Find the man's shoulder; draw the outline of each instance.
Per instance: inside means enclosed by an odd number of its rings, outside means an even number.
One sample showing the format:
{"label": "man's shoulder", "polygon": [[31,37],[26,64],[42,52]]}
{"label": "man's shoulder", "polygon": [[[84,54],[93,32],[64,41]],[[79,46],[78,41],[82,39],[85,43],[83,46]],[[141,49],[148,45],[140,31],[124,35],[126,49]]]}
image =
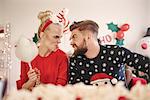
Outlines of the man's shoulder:
{"label": "man's shoulder", "polygon": [[108,52],[113,53],[117,52],[115,53],[119,52],[122,52],[127,51],[125,48],[117,45],[101,45],[101,52],[103,53]]}
{"label": "man's shoulder", "polygon": [[76,60],[74,59],[78,60],[83,58],[83,55],[74,55],[70,56],[71,61],[72,60]]}
{"label": "man's shoulder", "polygon": [[113,49],[117,48],[121,48],[117,45],[111,45],[105,44],[107,45],[101,45],[102,47],[110,49],[115,48]]}

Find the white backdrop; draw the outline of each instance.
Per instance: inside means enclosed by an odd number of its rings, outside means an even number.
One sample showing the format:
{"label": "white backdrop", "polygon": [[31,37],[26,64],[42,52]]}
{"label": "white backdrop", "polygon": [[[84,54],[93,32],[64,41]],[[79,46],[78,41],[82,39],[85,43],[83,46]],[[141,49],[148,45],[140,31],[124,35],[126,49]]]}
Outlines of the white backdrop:
{"label": "white backdrop", "polygon": [[0,24],[4,23],[3,22],[3,8],[4,10],[3,5],[3,0],[0,0]]}
{"label": "white backdrop", "polygon": [[[121,25],[125,23],[127,23],[130,25],[130,29],[125,33],[125,47],[129,48],[130,50],[134,50],[134,48],[137,42],[145,33],[149,24],[150,24],[150,0],[0,0],[0,18],[4,19],[0,19],[0,23],[1,22],[5,23],[10,22],[12,26],[11,31],[12,29],[12,38],[11,36],[12,46],[13,46],[18,39],[21,34],[25,34],[27,36],[31,38],[32,37],[34,32],[37,32],[39,21],[37,18],[37,15],[39,11],[45,10],[49,9],[55,12],[57,12],[63,8],[68,8],[69,10],[69,15],[68,15],[71,22],[75,20],[91,19],[99,23],[100,29],[99,33],[106,34],[110,33],[110,30],[107,29],[106,24],[112,22],[116,24]],[[11,86],[11,88],[15,87],[15,81],[20,78],[19,77],[20,69],[20,64],[19,60],[15,57],[14,52],[14,48],[12,48],[12,61],[11,78],[9,85]],[[67,51],[69,45],[65,44],[61,45],[62,48]],[[64,43],[69,43],[66,41],[61,41]],[[68,38],[68,37],[64,39],[61,40],[69,39]]]}
{"label": "white backdrop", "polygon": [[148,9],[148,25],[150,28],[150,0],[148,0],[148,6],[149,4]]}

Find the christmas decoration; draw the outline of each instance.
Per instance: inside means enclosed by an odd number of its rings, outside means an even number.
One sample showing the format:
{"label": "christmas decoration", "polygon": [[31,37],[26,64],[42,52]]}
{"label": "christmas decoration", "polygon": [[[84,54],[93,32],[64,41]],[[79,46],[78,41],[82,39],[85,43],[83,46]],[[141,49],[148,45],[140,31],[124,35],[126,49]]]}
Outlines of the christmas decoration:
{"label": "christmas decoration", "polygon": [[123,24],[120,28],[121,31],[127,31],[129,28],[129,24]]}
{"label": "christmas decoration", "polygon": [[118,32],[119,29],[117,25],[112,22],[108,24],[107,23],[108,29],[109,29],[113,32]]}
{"label": "christmas decoration", "polygon": [[8,84],[7,80],[10,80],[10,70],[12,66],[11,65],[11,40],[10,42],[11,38],[11,25],[12,24],[8,23],[3,25],[0,24],[0,100],[2,100],[2,99],[4,96],[6,92],[6,91],[10,89],[10,84]]}
{"label": "christmas decoration", "polygon": [[122,46],[123,44],[124,46],[124,39],[119,40],[119,39],[116,38],[116,45]]}
{"label": "christmas decoration", "polygon": [[69,26],[70,22],[67,18],[67,15],[69,11],[67,8],[64,8],[57,16],[59,20],[60,23],[63,23],[64,30],[62,31],[65,33],[69,30]]}
{"label": "christmas decoration", "polygon": [[33,39],[32,37],[33,42],[37,44],[39,40],[38,35],[39,34],[35,33]]}
{"label": "christmas decoration", "polygon": [[145,56],[149,57],[150,59],[150,28],[148,28],[146,35],[138,41],[136,48],[136,52]]}
{"label": "christmas decoration", "polygon": [[41,21],[41,23],[45,23],[44,24],[40,30],[40,32],[44,32],[44,31],[47,27],[48,26],[52,23],[58,23],[62,25],[63,27],[63,31],[65,34],[67,30],[68,32],[69,28],[69,25],[70,23],[68,19],[67,20],[67,15],[69,11],[67,8],[65,8],[62,10],[61,11],[59,14],[52,13],[54,12],[48,10],[44,12],[40,12],[38,16],[38,17]]}
{"label": "christmas decoration", "polygon": [[[147,30],[146,35],[138,41],[138,42],[136,46],[136,52],[142,55],[147,56],[150,60],[150,26]],[[146,73],[136,70],[134,72],[137,76],[145,79],[149,82],[150,82],[150,79]],[[148,66],[147,64],[146,66]]]}
{"label": "christmas decoration", "polygon": [[112,21],[111,23],[107,24],[109,30],[113,31],[111,32],[116,32],[116,45],[122,46],[123,44],[124,46],[124,32],[128,30],[129,30],[130,27],[129,24],[125,23],[127,24],[124,24],[120,27],[118,27],[118,25],[113,23]]}

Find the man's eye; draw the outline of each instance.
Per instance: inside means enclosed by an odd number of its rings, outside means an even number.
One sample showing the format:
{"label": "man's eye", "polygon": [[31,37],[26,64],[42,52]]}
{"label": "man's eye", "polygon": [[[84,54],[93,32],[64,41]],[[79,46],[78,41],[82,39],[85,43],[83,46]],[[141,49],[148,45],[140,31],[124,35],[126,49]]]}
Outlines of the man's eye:
{"label": "man's eye", "polygon": [[76,36],[71,37],[74,39],[78,37]]}
{"label": "man's eye", "polygon": [[72,36],[72,39],[74,39],[74,36]]}

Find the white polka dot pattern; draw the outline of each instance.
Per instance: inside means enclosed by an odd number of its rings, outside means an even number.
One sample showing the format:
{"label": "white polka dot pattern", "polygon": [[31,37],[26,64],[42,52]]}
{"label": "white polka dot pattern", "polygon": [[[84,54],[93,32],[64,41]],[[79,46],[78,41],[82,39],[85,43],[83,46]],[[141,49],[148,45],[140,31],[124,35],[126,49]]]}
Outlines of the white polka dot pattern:
{"label": "white polka dot pattern", "polygon": [[127,65],[133,67],[138,70],[142,71],[148,74],[149,76],[150,63],[149,59],[141,55],[134,53],[133,53],[127,49],[126,49],[122,47],[112,45],[108,45],[104,46],[100,45],[101,51],[98,56],[93,59],[87,59],[85,55],[81,55],[75,56],[70,58],[69,76],[69,82],[70,84],[74,84],[78,82],[82,82],[86,84],[90,84],[91,77],[97,73],[106,73],[106,74],[111,76],[117,79],[117,80],[121,80],[124,81],[125,79],[125,67],[123,66]]}

